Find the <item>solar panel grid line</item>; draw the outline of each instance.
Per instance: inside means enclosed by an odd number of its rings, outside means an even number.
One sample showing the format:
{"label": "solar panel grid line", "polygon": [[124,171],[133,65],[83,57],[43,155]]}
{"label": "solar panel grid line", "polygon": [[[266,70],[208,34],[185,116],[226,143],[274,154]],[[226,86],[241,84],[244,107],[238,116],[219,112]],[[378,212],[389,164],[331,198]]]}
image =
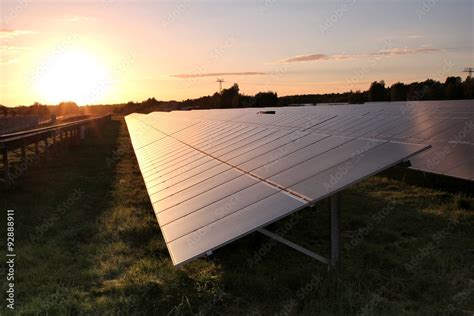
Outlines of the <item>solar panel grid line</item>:
{"label": "solar panel grid line", "polygon": [[[221,142],[227,138],[225,137],[230,137],[234,135],[238,134],[245,130],[245,126],[238,124],[231,125],[226,123],[226,128],[222,130],[217,130],[209,129],[206,133],[202,135],[198,134],[195,138],[187,140],[190,145],[197,146],[203,146],[214,143]],[[210,136],[205,137],[209,134]],[[183,139],[178,139],[181,141]]]}
{"label": "solar panel grid line", "polygon": [[227,152],[236,148],[244,144],[248,144],[253,141],[268,136],[272,132],[270,128],[266,127],[258,127],[244,134],[240,135],[236,135],[231,138],[224,141],[215,146],[210,145],[202,146],[196,146],[201,149],[213,154],[217,152]]}
{"label": "solar panel grid line", "polygon": [[[447,130],[441,133],[439,133],[432,137],[433,140],[443,140],[449,142],[467,143],[474,144],[474,120],[468,120],[463,124],[461,130],[458,126],[454,126]],[[469,128],[464,132],[467,126]]]}
{"label": "solar panel grid line", "polygon": [[474,178],[472,175],[472,165],[474,165],[474,159],[470,159],[468,162],[458,166],[455,168],[451,169],[448,171],[450,175],[468,180],[473,180]]}
{"label": "solar panel grid line", "polygon": [[392,139],[403,139],[411,137],[415,137],[421,133],[422,132],[430,128],[436,127],[439,124],[443,122],[443,118],[439,117],[435,117],[435,118],[430,119],[422,123],[413,125],[409,128],[399,131],[399,132],[392,135]]}
{"label": "solar panel grid line", "polygon": [[[443,127],[441,128],[433,128],[428,131],[424,132],[425,136],[416,135],[415,139],[416,138],[424,139],[431,140],[429,139],[436,140],[443,140],[443,136],[442,135],[450,134],[450,131],[454,131],[459,130],[459,125],[463,126],[466,122],[466,120],[462,119],[451,119],[451,122],[444,122]],[[445,140],[449,140],[446,137]]]}
{"label": "solar panel grid line", "polygon": [[174,140],[168,137],[165,139],[151,144],[146,147],[141,149],[138,153],[140,158],[149,160],[152,159],[154,160],[168,156],[174,155],[180,151],[183,151],[186,147],[181,146]]}
{"label": "solar panel grid line", "polygon": [[167,161],[167,160],[177,158],[192,151],[193,150],[188,147],[182,146],[173,146],[176,148],[174,148],[168,152],[162,153],[160,152],[158,155],[154,156],[153,155],[146,157],[141,157],[141,159],[145,160],[144,166],[144,170],[159,163]]}
{"label": "solar panel grid line", "polygon": [[[258,202],[280,192],[274,188],[260,182],[258,182],[233,193],[230,197],[234,199],[234,201],[224,198],[221,199],[174,220],[161,226],[163,231],[166,236],[166,242],[171,242],[213,223],[242,209]],[[231,204],[233,207],[227,207],[225,206]]]}
{"label": "solar panel grid line", "polygon": [[[265,226],[305,207],[307,205],[290,198],[283,194],[278,194],[266,199],[265,199],[227,217],[202,229],[180,238],[170,243],[170,246],[178,250],[171,254],[175,266],[179,267],[197,258],[202,256],[208,251],[213,251],[257,230]],[[215,235],[219,237],[219,243],[215,239],[203,238],[199,236]],[[270,213],[260,212],[255,212],[256,209],[269,209]],[[250,223],[244,220],[255,214],[253,222]],[[235,222],[239,222],[242,225],[231,225]]]}
{"label": "solar panel grid line", "polygon": [[373,117],[369,116],[360,116],[358,117],[350,117],[350,119],[333,127],[332,126],[333,130],[337,130],[339,134],[351,128],[352,127],[356,126],[361,123],[369,120]]}
{"label": "solar panel grid line", "polygon": [[275,139],[256,148],[251,152],[245,153],[236,157],[230,159],[229,162],[230,163],[237,166],[240,166],[251,161],[251,160],[256,159],[262,156],[279,148],[282,148],[287,145],[294,141],[297,141],[311,133],[295,131],[284,135],[280,138]]}
{"label": "solar panel grid line", "polygon": [[432,170],[435,168],[442,173],[447,172],[451,169],[458,165],[464,164],[473,156],[468,154],[472,152],[474,148],[468,145],[462,145],[456,144],[452,146],[442,143],[430,141],[431,142],[427,142],[432,145],[432,150],[422,154],[415,158],[415,162],[420,160],[419,164],[424,164],[424,168],[428,170]]}
{"label": "solar panel grid line", "polygon": [[339,128],[337,133],[343,134],[351,129],[356,128],[360,128],[361,124],[363,127],[364,123],[373,121],[373,116],[371,115],[369,116],[363,116],[361,117],[348,122]]}
{"label": "solar panel grid line", "polygon": [[359,116],[345,115],[339,115],[337,119],[333,121],[329,121],[328,124],[323,125],[321,126],[321,130],[329,132],[336,131],[337,131],[338,126],[343,126],[349,122],[350,122],[356,118],[359,118]]}
{"label": "solar panel grid line", "polygon": [[166,181],[176,181],[184,178],[189,177],[195,173],[195,172],[199,173],[201,170],[206,169],[218,164],[218,162],[205,156],[206,159],[202,159],[194,162],[186,166],[186,168],[177,168],[174,172],[169,174],[162,177],[149,177],[148,182],[151,188],[155,185],[158,185]]}
{"label": "solar panel grid line", "polygon": [[198,159],[203,156],[202,154],[195,150],[191,149],[190,151],[178,157],[172,157],[165,161],[159,164],[155,165],[153,165],[143,171],[144,174],[147,175],[156,171],[158,167],[162,172],[166,172],[169,168],[174,168],[174,167],[183,165]]}
{"label": "solar panel grid line", "polygon": [[142,157],[142,159],[146,160],[145,167],[147,167],[158,164],[159,163],[167,161],[167,160],[176,158],[181,156],[192,151],[193,150],[188,147],[182,146],[176,146],[175,144],[174,148],[164,153],[160,151],[156,156],[151,155],[151,156],[146,157]]}
{"label": "solar panel grid line", "polygon": [[291,122],[293,128],[306,128],[318,123],[324,118],[327,118],[324,116],[318,115],[317,113],[313,113],[309,112],[304,115],[298,115],[297,119]]}
{"label": "solar panel grid line", "polygon": [[270,163],[274,161],[279,159],[283,159],[292,152],[308,146],[329,136],[325,135],[309,133],[302,137],[298,137],[299,135],[295,135],[296,139],[290,136],[285,144],[274,148],[247,161],[236,166],[239,168],[246,170],[253,170],[259,167]]}
{"label": "solar panel grid line", "polygon": [[431,139],[434,135],[434,133],[439,133],[448,129],[452,127],[452,123],[446,120],[440,120],[437,124],[433,124],[432,126],[427,127],[424,129],[415,134],[409,132],[405,132],[405,135],[397,135],[397,137],[409,138],[418,139],[421,141]]}
{"label": "solar panel grid line", "polygon": [[245,139],[242,139],[234,143],[230,146],[226,148],[221,148],[211,152],[210,153],[216,157],[220,158],[225,155],[239,150],[243,148],[245,149],[249,147],[251,145],[261,140],[266,138],[270,135],[274,133],[275,133],[275,131],[270,129],[265,129],[260,131],[252,136]]}
{"label": "solar panel grid line", "polygon": [[295,166],[299,163],[302,163],[310,159],[312,159],[331,150],[343,145],[351,141],[351,138],[329,136],[307,146],[292,152],[286,156],[259,167],[251,170],[251,172],[261,177],[266,179],[280,172],[285,171],[288,166]]}
{"label": "solar panel grid line", "polygon": [[[326,118],[322,118],[319,122],[313,122],[309,124],[305,123],[302,127],[301,125],[302,131],[310,131],[314,130],[315,131],[319,130],[319,125],[320,125],[329,121],[336,118],[337,116],[338,115],[334,115]],[[311,126],[308,126],[309,125]]]}
{"label": "solar panel grid line", "polygon": [[[289,188],[297,191],[310,198],[325,198],[350,186],[356,182],[360,181],[361,177],[367,178],[399,163],[399,157],[404,156],[406,160],[415,155],[428,149],[426,146],[422,146],[415,144],[386,142],[378,146],[373,147],[366,152],[332,166],[316,174],[291,185]],[[397,146],[400,154],[396,156],[392,153]],[[418,147],[418,149],[405,150],[404,147]],[[352,172],[347,172],[348,168]],[[391,150],[387,149],[391,147]]]}
{"label": "solar panel grid line", "polygon": [[190,130],[186,130],[173,134],[177,139],[184,138],[192,137],[193,135],[201,133],[208,131],[212,129],[220,129],[226,126],[223,124],[206,124],[202,122],[200,122],[198,128]]}
{"label": "solar panel grid line", "polygon": [[[179,127],[178,128],[178,125],[171,126],[177,130],[175,130],[170,132],[170,134],[172,134],[181,131],[185,130],[192,127],[197,124],[199,124],[199,121],[195,121],[197,122],[188,122],[184,124]],[[161,123],[162,125],[162,122],[158,122]]]}
{"label": "solar panel grid line", "polygon": [[136,150],[140,150],[140,149],[160,140],[165,138],[165,136],[157,133],[153,133],[152,135],[147,135],[147,139],[144,140],[146,141],[140,141],[140,143],[136,142],[138,141],[132,139],[132,144],[136,145],[137,146]]}
{"label": "solar panel grid line", "polygon": [[339,134],[344,135],[353,135],[358,132],[374,124],[374,119],[377,117],[370,117],[370,119],[364,120],[366,121],[360,123],[355,126],[351,126],[346,129]]}
{"label": "solar panel grid line", "polygon": [[192,151],[191,154],[184,157],[176,161],[170,161],[164,166],[162,165],[156,166],[156,168],[152,170],[147,171],[147,174],[151,172],[157,168],[159,168],[161,175],[165,175],[191,163],[198,161],[208,156],[198,151]]}
{"label": "solar panel grid line", "polygon": [[280,116],[281,117],[270,117],[275,115],[273,114],[268,114],[268,121],[271,121],[265,123],[270,125],[277,126],[281,126],[292,127],[296,126],[294,125],[297,121],[301,120],[301,115],[288,113],[288,114]]}
{"label": "solar panel grid line", "polygon": [[380,146],[389,141],[374,141],[366,142],[356,139],[338,146],[315,157],[310,158],[275,175],[271,176],[268,180],[274,183],[279,183],[285,187],[289,187],[300,180],[326,170],[347,160],[354,156],[359,156],[364,153],[375,147]]}
{"label": "solar panel grid line", "polygon": [[205,144],[217,141],[223,138],[228,135],[232,135],[233,133],[237,133],[244,128],[240,125],[232,126],[228,124],[224,124],[224,125],[217,128],[209,127],[204,130],[197,132],[190,136],[186,138],[187,137],[181,135],[175,139],[181,140],[186,139],[188,143],[194,145]]}
{"label": "solar panel grid line", "polygon": [[150,197],[152,204],[156,204],[160,208],[160,212],[200,194],[218,186],[242,176],[243,174],[231,168],[230,169],[219,174],[208,178],[194,185],[175,192],[172,194],[165,196],[162,195],[158,196],[152,196]]}
{"label": "solar panel grid line", "polygon": [[223,124],[200,124],[198,128],[188,131],[182,133],[178,133],[174,135],[173,134],[173,139],[181,139],[183,138],[191,140],[189,141],[199,140],[204,135],[212,135],[213,130],[214,131],[225,132],[229,132],[229,130],[233,129],[237,129],[241,127],[237,126],[229,126],[225,124],[221,123]]}
{"label": "solar panel grid line", "polygon": [[173,188],[172,189],[176,191],[178,186],[186,181],[186,185],[190,185],[190,180],[193,179],[191,183],[198,183],[200,178],[203,180],[223,172],[229,170],[230,167],[220,164],[216,164],[208,167],[199,169],[199,171],[185,178],[178,179],[173,181],[170,179],[165,180],[162,182],[155,185],[149,187],[149,194],[151,195],[162,192],[164,190]]}
{"label": "solar panel grid line", "polygon": [[[180,192],[184,190],[201,184],[210,179],[215,178],[232,169],[231,167],[224,165],[220,164],[215,167],[208,169],[185,180],[167,187],[160,190],[154,190],[150,195],[151,198],[154,198],[158,193],[162,200],[163,199],[169,196]],[[155,201],[159,201],[158,197]]]}
{"label": "solar panel grid line", "polygon": [[211,142],[190,143],[185,142],[197,149],[203,151],[203,149],[222,147],[228,146],[228,144],[235,142],[237,138],[244,137],[248,137],[259,131],[258,130],[258,127],[246,127],[239,130],[225,135],[221,135]]}
{"label": "solar panel grid line", "polygon": [[223,139],[217,143],[215,144],[207,144],[203,146],[197,146],[199,149],[210,153],[216,151],[220,150],[225,149],[240,141],[241,140],[246,140],[254,136],[262,131],[262,129],[258,127],[254,127],[256,128],[250,128],[245,131],[242,133],[231,135],[227,138]]}
{"label": "solar panel grid line", "polygon": [[[233,182],[240,182],[237,184],[229,183],[222,187],[217,187],[202,193],[203,194],[192,198],[158,213],[158,215],[162,221],[163,225],[176,221],[194,212],[210,206],[217,202],[230,199],[237,198],[233,201],[231,201],[232,207],[236,207],[233,203],[237,200],[243,201],[244,199],[236,197],[242,190],[245,190],[260,182],[253,182],[256,180],[248,177],[241,177],[241,178],[233,180]],[[267,186],[268,189],[273,187]]]}
{"label": "solar panel grid line", "polygon": [[[291,131],[287,130],[279,130],[266,136],[261,139],[256,141],[249,145],[244,148],[241,147],[229,152],[222,155],[223,156],[218,156],[221,160],[234,161],[238,159],[244,155],[254,152],[257,148],[265,146],[271,143],[292,133]],[[239,150],[242,148],[243,150]]]}
{"label": "solar panel grid line", "polygon": [[168,170],[161,175],[161,177],[165,177],[169,178],[173,176],[174,175],[189,171],[191,169],[196,168],[203,165],[207,163],[210,159],[209,157],[205,155],[201,155],[199,158],[187,164],[183,165],[175,166],[175,168],[171,169]]}
{"label": "solar panel grid line", "polygon": [[[236,170],[253,178],[256,178],[260,180],[265,182],[265,180],[259,178],[254,175],[251,174],[245,170],[238,167],[239,166],[234,166],[228,163],[229,162],[222,161],[220,160],[216,157],[211,156],[205,152],[203,152],[199,149],[194,147],[192,147],[201,153],[219,161],[233,168],[233,170]],[[161,199],[153,199],[151,196],[152,203],[154,202],[158,202],[165,199],[169,198],[169,195],[168,197]],[[303,198],[301,197],[296,194],[292,192],[289,194],[294,195],[295,195],[294,197],[298,199],[299,199]],[[206,180],[202,182],[200,182],[201,187],[203,184]],[[218,174],[220,175],[215,176],[218,177],[223,174]],[[230,180],[234,178],[230,178],[226,180]],[[284,191],[286,189],[282,188],[280,188]],[[210,180],[215,177],[211,178],[207,180]],[[181,190],[177,193],[182,192]]]}

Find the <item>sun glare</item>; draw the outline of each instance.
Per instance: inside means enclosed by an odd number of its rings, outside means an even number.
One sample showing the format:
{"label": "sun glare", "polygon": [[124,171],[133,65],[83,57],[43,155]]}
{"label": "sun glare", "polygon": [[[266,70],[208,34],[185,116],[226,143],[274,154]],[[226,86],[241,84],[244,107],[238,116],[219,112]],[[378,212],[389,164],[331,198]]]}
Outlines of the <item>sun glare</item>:
{"label": "sun glare", "polygon": [[78,50],[61,53],[51,57],[46,67],[40,67],[46,71],[40,71],[39,77],[37,75],[36,89],[41,101],[51,104],[56,104],[62,101],[73,101],[80,105],[96,103],[105,95],[108,86],[106,66],[100,62],[98,58],[91,53]]}

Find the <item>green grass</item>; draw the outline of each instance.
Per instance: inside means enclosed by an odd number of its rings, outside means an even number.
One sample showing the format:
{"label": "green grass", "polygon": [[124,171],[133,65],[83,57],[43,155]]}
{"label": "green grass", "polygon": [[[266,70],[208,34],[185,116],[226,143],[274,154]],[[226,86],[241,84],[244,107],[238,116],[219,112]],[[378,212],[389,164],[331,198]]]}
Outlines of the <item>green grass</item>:
{"label": "green grass", "polygon": [[[21,178],[13,189],[0,192],[1,209],[13,208],[16,212],[16,313],[23,314],[135,314],[178,315],[198,314],[305,315],[322,314],[351,315],[409,314],[434,315],[440,314],[469,315],[474,314],[474,201],[470,193],[458,193],[428,185],[411,184],[388,175],[373,177],[342,193],[342,212],[343,250],[342,271],[338,274],[328,272],[325,266],[256,232],[218,250],[209,259],[199,259],[177,270],[173,267],[149,201],[123,121],[112,121],[100,137],[89,137],[82,146],[68,151],[58,151],[54,158],[30,171],[28,176]],[[289,239],[322,254],[328,254],[329,223],[327,201],[322,201],[313,209],[304,210],[270,226]]]}

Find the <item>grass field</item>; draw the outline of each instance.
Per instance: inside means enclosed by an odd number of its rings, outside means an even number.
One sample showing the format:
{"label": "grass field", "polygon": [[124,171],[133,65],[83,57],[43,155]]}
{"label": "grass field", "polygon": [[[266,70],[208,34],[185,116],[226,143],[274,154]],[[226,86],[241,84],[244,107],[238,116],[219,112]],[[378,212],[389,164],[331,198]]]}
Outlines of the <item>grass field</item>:
{"label": "grass field", "polygon": [[[124,120],[111,121],[101,137],[89,137],[83,145],[70,151],[58,151],[54,157],[19,180],[14,189],[0,192],[0,205],[3,210],[14,209],[16,225],[16,312],[22,314],[136,314],[181,315],[195,314],[308,315],[322,314],[351,315],[409,314],[436,315],[441,314],[474,315],[474,199],[468,192],[460,193],[438,186],[404,180],[398,169],[381,176],[373,177],[342,193],[343,260],[341,273],[329,273],[324,265],[256,233],[248,236],[218,250],[210,258],[197,260],[177,270],[173,267],[153,212],[133,153]],[[291,240],[322,254],[328,254],[329,223],[327,201],[323,201],[314,208],[301,211],[270,227]],[[406,173],[408,177],[420,177],[420,173]],[[5,215],[1,225],[5,228]]]}

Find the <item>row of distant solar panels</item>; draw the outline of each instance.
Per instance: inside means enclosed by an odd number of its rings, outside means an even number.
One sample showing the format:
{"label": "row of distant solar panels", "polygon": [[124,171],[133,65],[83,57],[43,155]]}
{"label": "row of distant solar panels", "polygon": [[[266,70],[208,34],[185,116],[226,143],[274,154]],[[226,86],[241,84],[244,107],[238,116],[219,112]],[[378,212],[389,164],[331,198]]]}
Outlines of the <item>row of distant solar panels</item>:
{"label": "row of distant solar panels", "polygon": [[[302,106],[275,108],[212,110],[199,110],[184,112],[169,112],[170,117],[178,117],[182,119],[200,119],[221,121],[298,129],[304,131],[342,136],[383,140],[388,140],[431,145],[432,149],[412,159],[412,168],[434,173],[442,174],[470,180],[474,180],[474,100],[453,101],[387,102],[370,103],[359,105],[332,105]],[[276,114],[258,115],[257,112],[274,112]]]}
{"label": "row of distant solar panels", "polygon": [[[133,114],[125,117],[139,166],[159,224],[174,264],[180,265],[269,224],[277,220],[400,162],[426,149],[426,146],[413,144],[320,134],[295,128],[234,122],[226,120],[209,120],[203,117],[195,119],[191,113],[182,111],[174,113],[153,112],[147,115]],[[243,115],[254,112],[243,109],[236,111]],[[222,110],[223,117],[227,117],[228,111]],[[210,110],[200,114],[211,114]]]}

